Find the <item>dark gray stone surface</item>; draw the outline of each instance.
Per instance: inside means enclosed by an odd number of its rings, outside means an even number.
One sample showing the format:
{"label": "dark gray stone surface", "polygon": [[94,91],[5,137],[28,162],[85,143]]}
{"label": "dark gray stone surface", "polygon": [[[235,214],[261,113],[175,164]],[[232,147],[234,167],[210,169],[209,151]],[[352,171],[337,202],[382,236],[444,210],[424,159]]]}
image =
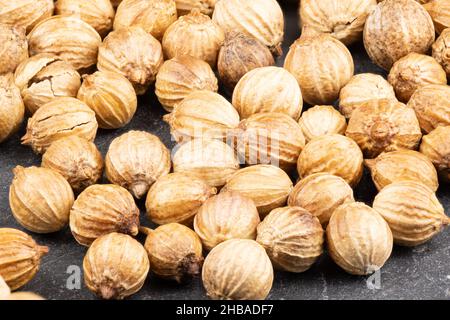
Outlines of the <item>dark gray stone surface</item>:
{"label": "dark gray stone surface", "polygon": [[[367,285],[367,277],[350,276],[337,267],[325,253],[320,260],[312,269],[302,274],[276,273],[273,287],[269,299],[450,299],[450,233],[446,230],[430,242],[417,248],[409,248],[395,247],[391,258],[382,270],[380,276],[380,289],[369,289]],[[91,299],[95,298],[81,283],[81,289],[69,290],[66,285],[70,275],[66,272],[70,266],[82,267],[82,259],[87,249],[77,244],[68,229],[55,234],[45,235],[32,234],[34,238],[41,244],[49,246],[50,252],[43,260],[39,274],[22,289],[36,292],[49,299]],[[10,227],[22,229],[12,217],[8,202],[8,189],[13,176],[11,170],[17,165],[28,166],[40,164],[40,158],[32,153],[31,149],[20,145],[20,137],[25,133],[23,129],[0,147],[0,227]],[[139,108],[132,122],[124,129],[112,131],[99,130],[96,143],[104,155],[112,139],[131,129],[146,130],[159,136],[168,147],[173,146],[167,125],[162,122],[161,118],[164,112],[150,89],[148,94],[140,99]],[[142,290],[131,299],[206,299],[200,279],[195,279],[189,283],[180,285],[150,276]],[[385,75],[383,71],[372,64],[369,60],[361,44],[351,48],[356,66],[356,73],[373,72]],[[290,44],[299,36],[296,7],[290,7],[285,9],[287,21],[287,32],[284,49],[286,53]],[[355,191],[356,197],[360,200],[371,204],[376,191],[367,173]],[[438,192],[439,197],[448,212],[450,205],[450,191],[448,185],[442,185]],[[142,224],[151,225],[142,213]],[[283,65],[283,59],[278,59],[278,65]],[[143,210],[143,201],[138,204]]]}

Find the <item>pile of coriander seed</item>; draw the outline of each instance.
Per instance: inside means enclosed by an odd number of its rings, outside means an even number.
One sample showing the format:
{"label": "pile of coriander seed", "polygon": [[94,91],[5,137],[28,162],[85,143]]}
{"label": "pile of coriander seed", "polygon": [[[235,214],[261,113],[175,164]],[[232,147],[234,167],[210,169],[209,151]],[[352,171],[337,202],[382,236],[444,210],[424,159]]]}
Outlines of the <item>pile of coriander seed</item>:
{"label": "pile of coriander seed", "polygon": [[[52,252],[35,242],[31,235],[63,232],[68,226],[76,242],[86,247],[83,268],[85,286],[101,299],[124,299],[139,291],[150,273],[167,280],[181,282],[199,276],[208,296],[213,299],[266,299],[274,282],[274,270],[296,273],[307,271],[326,251],[338,267],[355,276],[368,275],[384,267],[395,245],[416,246],[426,243],[450,224],[449,218],[435,194],[440,184],[448,189],[450,165],[450,0],[417,1],[413,0],[301,0],[299,4],[301,35],[291,46],[282,67],[274,66],[282,53],[285,25],[281,4],[274,0],[35,0],[8,1],[0,0],[0,39],[4,48],[0,53],[0,143],[13,136],[27,119],[26,133],[20,141],[42,157],[41,167],[16,167],[9,191],[9,204],[14,218],[28,232],[0,226],[0,300],[27,300],[44,299],[36,293],[16,292],[36,276],[42,257]],[[171,152],[155,134],[132,129],[113,140],[104,158],[94,142],[98,130],[125,129],[135,115],[139,97],[153,90],[166,113],[163,118],[177,144]],[[354,60],[348,46],[362,41],[370,59],[389,74],[387,78],[371,73],[355,74]],[[371,206],[355,200],[353,191],[367,167],[378,192]],[[141,225],[137,200],[145,200],[147,221],[159,226],[153,229]],[[140,233],[147,236],[144,245],[134,238]],[[218,93],[219,89],[232,95],[231,102]],[[104,175],[109,184],[99,183]]]}

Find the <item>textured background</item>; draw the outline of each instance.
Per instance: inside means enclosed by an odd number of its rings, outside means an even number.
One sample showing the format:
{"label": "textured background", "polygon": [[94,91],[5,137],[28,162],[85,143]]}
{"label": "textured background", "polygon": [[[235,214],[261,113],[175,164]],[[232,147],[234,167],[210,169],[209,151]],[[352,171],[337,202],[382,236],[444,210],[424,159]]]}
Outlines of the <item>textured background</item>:
{"label": "textured background", "polygon": [[[276,273],[274,284],[269,299],[450,299],[450,233],[446,230],[428,243],[416,248],[395,247],[391,258],[382,270],[380,276],[381,289],[377,290],[369,289],[366,283],[367,277],[350,276],[337,267],[326,254],[307,272],[300,274]],[[22,289],[36,292],[49,299],[91,299],[95,298],[81,283],[81,289],[70,290],[65,286],[69,275],[66,270],[73,265],[81,267],[86,248],[77,244],[67,229],[56,234],[32,236],[41,244],[49,246],[50,250],[49,254],[43,258],[41,269],[34,279]],[[40,164],[40,158],[32,153],[31,149],[20,145],[20,137],[25,133],[23,129],[0,147],[0,227],[10,227],[22,229],[13,218],[8,203],[8,189],[13,177],[11,170],[17,165],[28,166]],[[125,128],[113,131],[100,130],[95,142],[104,156],[112,139],[131,129],[144,130],[159,136],[168,147],[173,147],[168,127],[161,119],[164,113],[151,88],[146,96],[140,98],[138,110],[132,122]],[[195,279],[188,283],[180,285],[150,276],[142,290],[131,299],[206,299],[200,279]],[[386,75],[384,71],[373,65],[367,56],[361,43],[350,48],[356,65],[355,73],[370,72]],[[285,8],[286,24],[286,34],[283,52],[287,53],[288,47],[299,35],[296,7],[288,4]],[[355,191],[356,198],[370,205],[376,191],[366,171],[363,179]],[[450,205],[450,188],[443,184],[437,194],[448,212]],[[141,223],[147,226],[151,225],[142,213]],[[277,62],[281,67],[284,59],[280,58]],[[144,209],[143,202],[139,202],[140,209]]]}

